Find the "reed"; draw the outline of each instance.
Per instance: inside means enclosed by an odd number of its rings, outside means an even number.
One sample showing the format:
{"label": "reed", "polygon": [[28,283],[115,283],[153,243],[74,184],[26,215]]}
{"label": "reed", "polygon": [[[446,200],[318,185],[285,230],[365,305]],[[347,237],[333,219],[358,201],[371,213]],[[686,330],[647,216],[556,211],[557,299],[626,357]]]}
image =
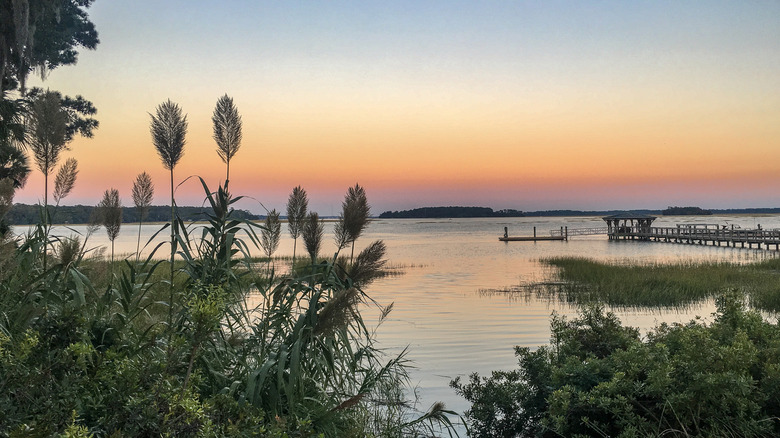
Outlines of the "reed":
{"label": "reed", "polygon": [[[150,131],[153,143],[165,168],[170,171],[171,215],[170,230],[171,234],[170,251],[170,279],[172,288],[174,273],[173,267],[176,252],[175,217],[174,174],[174,169],[183,154],[188,124],[186,115],[182,115],[181,107],[169,100],[157,106],[156,115],[151,115]],[[171,288],[171,303],[175,294]],[[172,317],[172,313],[169,317],[169,324]]]}
{"label": "reed", "polygon": [[302,236],[304,244],[313,264],[317,258],[321,245],[324,232],[324,223],[319,218],[318,214],[315,212],[311,212],[303,223],[302,228]]}
{"label": "reed", "polygon": [[277,249],[280,242],[281,234],[281,230],[280,213],[273,209],[267,215],[264,221],[264,227],[261,231],[261,239],[260,243],[267,258],[269,267],[273,259],[272,256]]}
{"label": "reed", "polygon": [[294,242],[292,265],[295,266],[295,259],[297,244],[297,239],[301,234],[303,226],[303,223],[306,217],[308,208],[308,200],[306,192],[301,186],[296,186],[290,194],[286,208],[289,235],[293,238]]}
{"label": "reed", "polygon": [[60,167],[55,178],[55,189],[53,195],[54,200],[56,205],[59,205],[60,201],[69,195],[73,188],[74,188],[78,172],[78,164],[76,158],[68,158],[63,166]]}
{"label": "reed", "polygon": [[370,214],[370,209],[365,191],[362,187],[357,184],[349,188],[342,205],[342,211],[336,224],[334,232],[334,237],[339,251],[350,245],[352,245],[350,259],[350,264],[354,258],[354,248],[355,242],[360,236],[367,225]]}
{"label": "reed", "polygon": [[151,205],[154,194],[154,186],[150,175],[144,171],[136,177],[132,189],[132,198],[138,214],[139,222],[136,256],[136,263],[138,263],[140,255],[140,247],[141,227]]}
{"label": "reed", "polygon": [[218,146],[217,151],[218,155],[226,165],[226,171],[225,188],[227,189],[229,181],[230,160],[237,152],[241,145],[242,135],[242,120],[234,103],[232,98],[226,94],[219,98],[212,116],[213,128],[213,137]]}
{"label": "reed", "polygon": [[107,235],[111,243],[111,260],[112,266],[114,261],[114,244],[120,230],[122,221],[122,208],[118,190],[112,189],[104,191],[104,196],[98,206],[99,215],[101,220],[101,224],[105,227]]}

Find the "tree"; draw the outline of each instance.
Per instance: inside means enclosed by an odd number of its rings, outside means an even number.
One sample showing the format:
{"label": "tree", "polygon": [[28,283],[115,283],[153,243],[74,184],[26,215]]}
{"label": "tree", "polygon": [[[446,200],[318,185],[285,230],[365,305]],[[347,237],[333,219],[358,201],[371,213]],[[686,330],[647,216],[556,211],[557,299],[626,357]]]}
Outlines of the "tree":
{"label": "tree", "polygon": [[19,89],[24,95],[26,78],[33,70],[38,69],[43,77],[49,71],[61,65],[71,65],[77,62],[78,48],[95,49],[99,41],[97,32],[86,11],[94,0],[0,0],[0,91]]}
{"label": "tree", "polygon": [[0,181],[7,178],[11,180],[14,188],[20,188],[24,186],[30,171],[27,158],[22,151],[13,146],[0,144]]}
{"label": "tree", "polygon": [[236,153],[240,147],[242,138],[242,120],[232,99],[226,94],[218,100],[212,117],[213,125],[213,137],[216,142],[218,147],[217,152],[221,159],[225,162],[227,167],[225,185],[227,190],[229,179],[229,172],[230,160]]}

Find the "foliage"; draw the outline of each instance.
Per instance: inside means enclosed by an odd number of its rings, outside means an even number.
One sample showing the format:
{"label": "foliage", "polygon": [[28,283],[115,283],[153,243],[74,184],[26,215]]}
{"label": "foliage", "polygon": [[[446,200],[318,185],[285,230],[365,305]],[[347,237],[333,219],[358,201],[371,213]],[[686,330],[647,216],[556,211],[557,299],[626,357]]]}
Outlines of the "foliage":
{"label": "foliage", "polygon": [[44,94],[52,93],[59,99],[61,111],[66,115],[65,142],[68,143],[78,134],[86,138],[93,138],[93,131],[99,127],[99,122],[91,117],[97,113],[97,110],[91,102],[78,95],[74,98],[67,96],[62,96],[59,92],[46,90],[37,87],[30,90],[27,95],[27,99],[34,101],[40,96]]}
{"label": "foliage", "polygon": [[[0,425],[0,436],[219,436],[306,437],[421,436],[441,422],[447,425],[446,412],[441,405],[415,420],[395,408],[402,405],[400,386],[405,382],[404,356],[386,358],[374,345],[373,329],[365,326],[359,308],[370,301],[361,287],[381,273],[371,270],[382,265],[384,246],[376,243],[356,257],[361,281],[353,281],[348,267],[332,262],[311,263],[297,276],[248,281],[257,276],[248,255],[249,245],[258,246],[257,226],[234,218],[230,206],[237,200],[222,187],[212,193],[202,181],[209,210],[205,223],[187,224],[177,217],[174,227],[181,262],[177,262],[177,277],[171,285],[159,273],[167,262],[155,260],[156,247],[144,261],[124,261],[114,282],[98,282],[104,262],[85,259],[86,243],[74,238],[61,238],[52,267],[43,270],[41,260],[49,239],[41,226],[2,252],[12,259],[0,269]],[[168,299],[169,287],[176,293],[174,299]]]}
{"label": "foliage", "polygon": [[94,49],[99,41],[94,25],[89,20],[86,10],[91,4],[93,0],[57,0],[53,1],[35,0],[1,0],[0,8],[0,91],[11,90],[20,86],[23,91],[26,78],[30,72],[37,68],[42,74],[61,65],[75,64],[77,60],[77,47]]}
{"label": "foliage", "polygon": [[649,333],[646,340],[641,340],[636,329],[621,326],[618,318],[598,307],[587,307],[579,318],[570,321],[553,316],[551,344],[535,350],[516,347],[519,369],[511,371],[497,371],[487,378],[472,374],[466,383],[457,379],[451,383],[458,393],[473,404],[466,414],[473,437],[517,436],[689,436],[776,436],[780,431],[780,391],[780,326],[763,320],[760,314],[745,309],[743,295],[732,291],[718,298],[714,322],[708,325],[698,320],[685,324],[661,325]]}

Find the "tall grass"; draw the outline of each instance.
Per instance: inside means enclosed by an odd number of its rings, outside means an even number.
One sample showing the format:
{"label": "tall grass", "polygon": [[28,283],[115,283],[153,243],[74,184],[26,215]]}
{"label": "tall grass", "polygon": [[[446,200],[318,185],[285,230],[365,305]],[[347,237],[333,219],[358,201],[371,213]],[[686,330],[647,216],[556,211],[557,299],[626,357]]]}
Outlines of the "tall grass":
{"label": "tall grass", "polygon": [[546,288],[566,301],[580,304],[593,303],[605,303],[613,306],[628,307],[650,307],[667,308],[684,307],[715,297],[728,289],[739,289],[748,296],[751,304],[757,308],[774,312],[780,311],[780,260],[776,259],[750,264],[738,264],[726,262],[688,261],[673,263],[627,263],[605,262],[579,257],[553,257],[540,260],[545,264],[554,268],[554,277],[563,283]]}

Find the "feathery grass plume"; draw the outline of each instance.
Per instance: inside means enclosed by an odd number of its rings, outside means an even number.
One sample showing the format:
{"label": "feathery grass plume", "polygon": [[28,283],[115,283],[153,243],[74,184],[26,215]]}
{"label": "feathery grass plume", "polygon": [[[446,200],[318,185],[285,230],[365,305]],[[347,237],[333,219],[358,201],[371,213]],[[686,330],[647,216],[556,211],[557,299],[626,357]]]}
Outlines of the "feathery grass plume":
{"label": "feathery grass plume", "polygon": [[139,225],[136,255],[136,262],[138,262],[140,251],[141,226],[153,199],[154,191],[154,186],[150,175],[144,171],[136,177],[132,189],[132,198],[135,205],[138,216]]}
{"label": "feathery grass plume", "polygon": [[118,190],[112,188],[105,191],[103,198],[98,207],[102,224],[106,229],[108,237],[111,242],[111,261],[113,267],[114,255],[114,242],[119,233],[122,221],[122,208]]}
{"label": "feathery grass plume", "polygon": [[313,264],[315,262],[320,249],[324,232],[324,225],[316,212],[311,212],[304,221],[303,224],[301,233],[306,249],[310,256]]}
{"label": "feathery grass plume", "polygon": [[381,270],[387,262],[384,258],[386,251],[386,246],[382,240],[377,240],[360,252],[355,261],[349,268],[348,273],[354,284],[359,287],[364,287],[374,280],[382,275]]}
{"label": "feathery grass plume", "polygon": [[236,153],[241,146],[242,134],[242,120],[234,103],[232,98],[226,94],[218,100],[212,116],[213,128],[213,137],[216,142],[218,147],[217,152],[220,157],[226,164],[227,169],[226,174],[225,187],[227,188],[229,180],[229,172],[230,160]]}
{"label": "feathery grass plume", "polygon": [[183,151],[188,124],[186,115],[182,115],[181,107],[169,100],[157,106],[155,115],[150,114],[151,118],[150,132],[151,132],[153,143],[166,169],[172,171],[175,167],[183,155]]}
{"label": "feathery grass plume", "polygon": [[27,127],[29,134],[28,142],[38,169],[44,174],[44,209],[48,208],[48,176],[56,165],[61,152],[67,148],[67,125],[69,117],[66,111],[61,108],[60,97],[56,92],[47,91],[38,95],[31,104],[27,119]]}
{"label": "feathery grass plume", "polygon": [[267,257],[271,257],[278,247],[280,240],[281,232],[280,213],[273,209],[267,215],[264,222],[265,227],[261,232],[261,245]]}
{"label": "feathery grass plume", "polygon": [[172,322],[174,291],[173,287],[174,269],[174,261],[176,252],[175,225],[174,168],[182,156],[187,130],[187,117],[182,115],[180,107],[169,100],[157,106],[156,115],[151,115],[151,122],[150,129],[153,143],[163,163],[164,167],[170,171],[171,207],[171,220],[170,224],[171,232],[170,274],[170,288],[169,317],[168,324]]}
{"label": "feathery grass plume", "polygon": [[306,192],[301,186],[297,186],[293,190],[289,197],[288,202],[286,207],[289,233],[294,240],[294,246],[292,264],[294,267],[297,243],[297,239],[300,235],[302,231],[304,221],[306,217],[308,208],[308,200]]}
{"label": "feathery grass plume", "polygon": [[354,318],[356,314],[356,307],[360,300],[360,292],[355,288],[351,288],[344,290],[336,291],[333,296],[322,309],[319,313],[313,332],[315,336],[325,335],[326,336],[346,327]]}
{"label": "feathery grass plume", "polygon": [[67,266],[77,261],[81,255],[82,245],[80,238],[77,236],[70,236],[59,240],[58,244],[54,251],[55,256],[62,265]]}
{"label": "feathery grass plume", "polygon": [[59,205],[60,201],[69,195],[75,185],[78,170],[77,166],[78,164],[76,159],[71,157],[67,159],[65,163],[59,169],[55,178],[55,187],[53,196],[56,205]]}
{"label": "feathery grass plume", "polygon": [[334,233],[337,246],[339,251],[349,245],[352,244],[352,250],[350,258],[351,263],[354,257],[354,243],[360,236],[367,225],[370,214],[370,209],[365,191],[362,187],[357,184],[349,188],[342,204],[342,211],[336,224]]}

